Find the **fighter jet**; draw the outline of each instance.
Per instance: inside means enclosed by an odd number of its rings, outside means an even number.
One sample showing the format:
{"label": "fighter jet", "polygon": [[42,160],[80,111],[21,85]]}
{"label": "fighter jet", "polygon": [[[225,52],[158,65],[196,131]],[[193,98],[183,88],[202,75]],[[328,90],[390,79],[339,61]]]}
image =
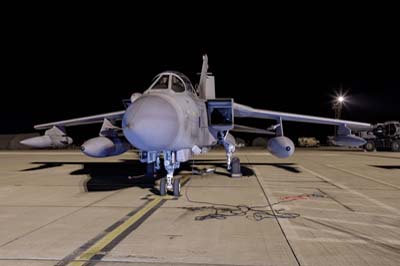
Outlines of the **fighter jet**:
{"label": "fighter jet", "polygon": [[[86,155],[93,157],[107,157],[121,154],[134,147],[139,151],[140,162],[147,164],[147,176],[153,176],[162,166],[162,161],[167,174],[160,181],[159,191],[162,196],[170,191],[176,196],[180,196],[180,183],[179,178],[174,177],[174,170],[179,168],[181,163],[190,160],[194,154],[206,153],[209,149],[216,145],[223,145],[226,152],[227,168],[234,175],[240,175],[240,162],[238,158],[233,156],[236,145],[234,137],[229,132],[238,131],[272,135],[269,139],[267,146],[269,152],[279,158],[286,158],[292,155],[295,150],[293,142],[288,138],[284,136],[283,121],[292,121],[332,125],[337,126],[338,132],[335,141],[337,145],[354,146],[360,146],[365,144],[365,140],[356,136],[351,132],[371,128],[371,124],[343,120],[257,109],[237,103],[231,98],[226,99],[216,98],[214,76],[208,72],[208,57],[204,54],[199,83],[195,90],[190,81],[184,74],[174,71],[168,71],[158,74],[153,80],[149,88],[142,93],[133,93],[125,110],[85,117],[36,125],[35,129],[40,130],[47,129],[44,136],[22,140],[23,144],[41,148],[65,146],[71,143],[72,139],[65,134],[65,127],[96,123],[103,123],[98,136],[88,140],[81,147],[81,151]],[[234,124],[235,117],[247,117],[274,120],[273,125],[265,129],[260,129]]]}

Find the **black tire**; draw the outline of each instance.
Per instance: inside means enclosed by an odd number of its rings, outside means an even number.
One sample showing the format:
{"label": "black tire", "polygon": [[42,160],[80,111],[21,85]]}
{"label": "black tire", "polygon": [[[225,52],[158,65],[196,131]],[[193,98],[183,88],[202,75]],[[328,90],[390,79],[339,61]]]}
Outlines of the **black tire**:
{"label": "black tire", "polygon": [[374,141],[368,141],[364,146],[365,150],[369,152],[371,152],[375,150],[376,149]]}
{"label": "black tire", "polygon": [[237,157],[233,157],[231,163],[231,177],[238,177],[242,176],[240,163],[240,159]]}
{"label": "black tire", "polygon": [[391,146],[391,150],[394,152],[399,152],[400,150],[400,141],[396,141],[396,140],[392,142]]}
{"label": "black tire", "polygon": [[180,181],[179,179],[174,179],[173,182],[173,194],[175,197],[179,197],[180,195],[181,186]]}
{"label": "black tire", "polygon": [[161,196],[163,196],[167,194],[167,190],[166,185],[167,181],[166,178],[161,178],[160,181],[160,188],[159,192]]}
{"label": "black tire", "polygon": [[154,178],[155,172],[156,172],[155,169],[155,162],[151,162],[153,163],[148,163],[146,166],[146,177],[153,178]]}

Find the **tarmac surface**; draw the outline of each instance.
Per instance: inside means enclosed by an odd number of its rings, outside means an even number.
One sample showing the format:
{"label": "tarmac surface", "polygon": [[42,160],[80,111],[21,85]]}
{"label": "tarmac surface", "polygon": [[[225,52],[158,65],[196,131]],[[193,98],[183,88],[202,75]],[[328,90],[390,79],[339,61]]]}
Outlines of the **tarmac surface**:
{"label": "tarmac surface", "polygon": [[[280,160],[261,150],[242,150],[236,153],[241,158],[243,177],[231,179],[225,169],[225,155],[221,150],[197,157],[195,161],[185,165],[178,174],[182,179],[182,195],[178,198],[157,195],[158,186],[142,176],[145,167],[137,161],[135,153],[127,153],[118,157],[93,159],[74,151],[0,152],[0,266],[96,265],[100,266],[157,265],[342,265],[400,265],[400,153],[299,149],[290,159]],[[206,173],[205,168],[214,168],[216,172]]]}

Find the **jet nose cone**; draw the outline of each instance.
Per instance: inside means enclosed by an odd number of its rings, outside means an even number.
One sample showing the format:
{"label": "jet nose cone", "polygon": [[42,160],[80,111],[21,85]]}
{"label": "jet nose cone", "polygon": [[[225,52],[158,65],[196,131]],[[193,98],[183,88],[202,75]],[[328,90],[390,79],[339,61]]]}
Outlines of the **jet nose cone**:
{"label": "jet nose cone", "polygon": [[123,118],[122,124],[125,137],[136,147],[143,150],[158,150],[167,149],[172,146],[178,134],[179,128],[179,121],[177,109],[170,101],[160,96],[150,95],[141,98],[135,101],[126,111]]}

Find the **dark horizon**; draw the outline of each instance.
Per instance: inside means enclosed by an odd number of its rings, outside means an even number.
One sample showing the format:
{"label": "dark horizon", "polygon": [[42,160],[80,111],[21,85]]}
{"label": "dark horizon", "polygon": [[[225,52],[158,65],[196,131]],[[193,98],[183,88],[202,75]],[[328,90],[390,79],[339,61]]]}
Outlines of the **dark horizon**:
{"label": "dark horizon", "polygon": [[[400,119],[400,75],[398,43],[393,33],[358,31],[349,30],[341,33],[339,38],[336,31],[319,32],[315,30],[302,31],[297,28],[271,31],[266,34],[255,31],[263,29],[261,25],[252,30],[216,27],[208,30],[204,39],[192,32],[185,34],[155,34],[154,29],[133,29],[128,32],[123,28],[106,29],[99,27],[88,30],[84,27],[73,26],[72,30],[65,25],[59,28],[26,26],[23,31],[11,31],[7,43],[8,51],[5,58],[6,69],[5,73],[6,79],[3,85],[3,103],[0,108],[2,122],[1,133],[33,132],[34,124],[66,119],[123,109],[122,99],[128,99],[133,92],[143,92],[156,74],[165,70],[177,70],[187,75],[193,84],[197,83],[203,53],[208,53],[210,70],[215,75],[217,97],[232,97],[237,102],[259,108],[280,111],[328,117],[335,116],[330,103],[335,90],[341,87],[348,92],[350,101],[343,110],[342,119],[374,123]],[[332,131],[331,127],[324,126],[287,123],[287,134],[292,136],[303,135],[323,136]],[[246,124],[265,127],[274,121],[251,120]],[[85,127],[81,127],[75,132],[85,131]],[[99,125],[90,127],[100,129]]]}

